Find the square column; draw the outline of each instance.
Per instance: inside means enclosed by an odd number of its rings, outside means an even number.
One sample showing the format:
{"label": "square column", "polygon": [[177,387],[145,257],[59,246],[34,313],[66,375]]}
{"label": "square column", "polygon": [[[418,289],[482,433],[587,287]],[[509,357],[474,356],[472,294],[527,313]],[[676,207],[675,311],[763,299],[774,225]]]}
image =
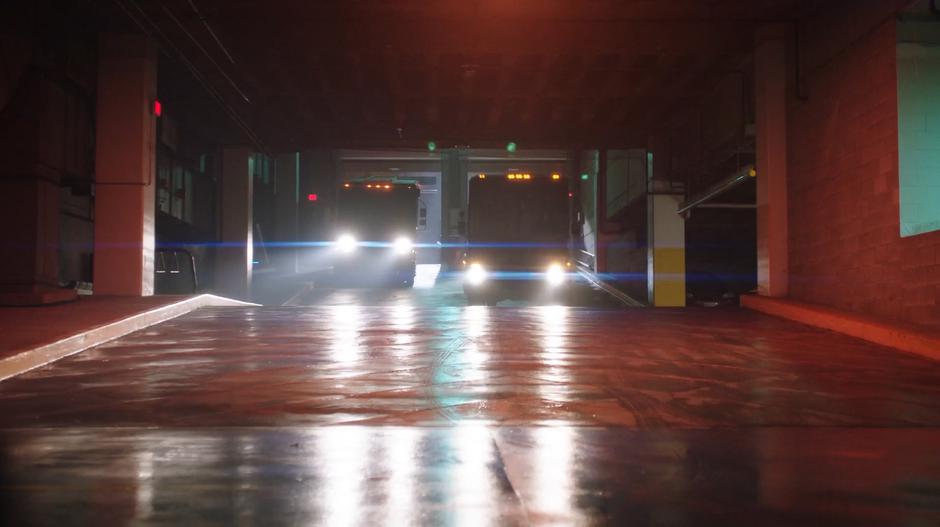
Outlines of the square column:
{"label": "square column", "polygon": [[786,49],[788,30],[786,25],[768,25],[758,31],[754,60],[755,66],[755,93],[757,149],[757,230],[758,293],[765,296],[782,297],[788,295],[788,250],[787,137],[786,89],[787,79]]}
{"label": "square column", "polygon": [[155,117],[152,110],[157,88],[157,54],[154,46],[146,38],[135,35],[104,35],[100,38],[99,53],[97,107],[95,204],[94,294],[138,296],[154,294],[155,203]]}
{"label": "square column", "polygon": [[685,230],[685,219],[676,213],[682,201],[681,196],[650,193],[648,197],[649,217],[649,263],[648,267],[649,299],[650,305],[657,307],[686,307]]}
{"label": "square column", "polygon": [[[298,224],[299,201],[300,197],[298,194],[300,157],[298,153],[278,155],[275,159],[275,210],[274,241],[279,242],[293,243],[299,241]],[[274,249],[276,267],[280,273],[293,274],[297,272],[297,257],[298,249],[294,247],[279,247]]]}
{"label": "square column", "polygon": [[221,294],[239,299],[249,299],[251,291],[253,256],[253,214],[252,209],[253,187],[253,172],[251,150],[246,147],[224,148],[221,157],[220,245],[216,257],[216,288]]}

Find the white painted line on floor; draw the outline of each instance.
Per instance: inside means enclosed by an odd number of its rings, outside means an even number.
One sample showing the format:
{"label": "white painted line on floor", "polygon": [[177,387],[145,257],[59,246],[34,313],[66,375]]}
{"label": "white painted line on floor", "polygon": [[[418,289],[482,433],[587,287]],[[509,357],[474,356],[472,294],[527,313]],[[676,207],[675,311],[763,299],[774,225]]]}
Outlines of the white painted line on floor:
{"label": "white painted line on floor", "polygon": [[127,335],[153,325],[178,317],[202,307],[213,306],[259,306],[255,304],[208,294],[203,294],[171,304],[133,315],[123,319],[90,329],[55,342],[30,349],[24,350],[16,355],[0,360],[0,381],[19,375],[90,348]]}

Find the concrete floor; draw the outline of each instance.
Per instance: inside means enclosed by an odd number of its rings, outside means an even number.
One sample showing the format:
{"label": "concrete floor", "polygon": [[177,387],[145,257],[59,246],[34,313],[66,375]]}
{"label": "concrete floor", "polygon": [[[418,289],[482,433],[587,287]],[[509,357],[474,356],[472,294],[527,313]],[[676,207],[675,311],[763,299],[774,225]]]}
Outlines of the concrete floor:
{"label": "concrete floor", "polygon": [[295,299],[308,307],[205,308],[0,384],[0,524],[38,524],[491,525],[939,525],[940,516],[940,363],[739,309],[656,310],[511,304],[494,307],[457,305],[456,284],[445,280],[410,291],[313,289]]}

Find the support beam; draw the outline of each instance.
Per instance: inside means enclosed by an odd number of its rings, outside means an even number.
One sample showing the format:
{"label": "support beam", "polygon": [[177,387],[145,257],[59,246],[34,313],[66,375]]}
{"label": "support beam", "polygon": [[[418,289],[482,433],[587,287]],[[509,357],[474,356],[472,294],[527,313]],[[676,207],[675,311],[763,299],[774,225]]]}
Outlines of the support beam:
{"label": "support beam", "polygon": [[[299,241],[298,230],[298,215],[300,203],[300,198],[305,196],[299,196],[299,180],[300,156],[297,152],[276,157],[275,162],[275,210],[274,241],[291,243]],[[292,274],[297,272],[297,249],[293,247],[280,247],[274,249],[276,267],[280,273]]]}
{"label": "support beam", "polygon": [[685,233],[685,223],[683,217],[675,213],[682,200],[681,196],[670,194],[658,194],[652,193],[647,196],[650,209],[649,241],[652,260],[650,281],[651,287],[650,304],[655,307],[685,307],[686,303]]}
{"label": "support beam", "polygon": [[600,273],[608,272],[607,257],[607,245],[610,240],[605,227],[608,223],[607,200],[607,182],[608,178],[607,169],[607,157],[608,153],[607,149],[600,149],[598,152],[598,169],[594,184],[596,200],[595,207],[596,225],[595,272]]}
{"label": "support beam", "polygon": [[786,84],[787,84],[786,43],[789,28],[784,25],[768,25],[758,31],[754,60],[755,66],[755,91],[757,142],[757,233],[758,293],[765,296],[782,297],[788,295],[788,286],[787,147]]}
{"label": "support beam", "polygon": [[157,85],[157,55],[155,47],[146,38],[135,35],[102,35],[99,50],[97,101],[95,211],[94,290],[95,295],[116,295],[137,296],[152,295],[154,290],[155,198],[155,117],[152,111]]}
{"label": "support beam", "polygon": [[240,299],[247,299],[251,292],[253,249],[253,213],[252,208],[253,186],[253,173],[251,150],[246,147],[232,147],[223,149],[221,159],[221,176],[220,237],[222,244],[218,249],[216,261],[216,287],[218,291],[227,296]]}

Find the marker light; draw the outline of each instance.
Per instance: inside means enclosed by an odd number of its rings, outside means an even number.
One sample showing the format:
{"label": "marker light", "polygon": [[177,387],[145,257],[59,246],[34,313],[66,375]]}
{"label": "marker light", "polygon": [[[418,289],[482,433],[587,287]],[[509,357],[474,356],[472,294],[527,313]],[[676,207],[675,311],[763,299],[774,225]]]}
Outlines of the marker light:
{"label": "marker light", "polygon": [[510,180],[512,180],[516,179],[516,175],[514,174],[508,174],[507,178]]}
{"label": "marker light", "polygon": [[344,186],[344,188],[349,188],[351,187],[350,183],[346,183],[342,186]]}
{"label": "marker light", "polygon": [[466,273],[466,279],[469,284],[475,286],[481,285],[487,279],[487,273],[484,267],[478,263],[472,263],[469,267]]}
{"label": "marker light", "polygon": [[413,249],[413,242],[408,238],[403,236],[395,239],[393,243],[393,247],[396,253],[402,255],[409,254]]}
{"label": "marker light", "polygon": [[551,175],[551,179],[554,180],[560,180],[561,177],[560,174],[554,173]]}
{"label": "marker light", "polygon": [[486,178],[486,174],[482,174],[482,173],[478,175],[479,179],[484,179]]}
{"label": "marker light", "polygon": [[565,278],[565,274],[563,269],[561,265],[557,264],[553,264],[548,267],[546,272],[545,277],[548,282],[550,286],[557,286],[563,283]]}
{"label": "marker light", "polygon": [[348,234],[343,234],[337,238],[336,242],[336,246],[341,252],[346,253],[351,253],[356,249],[357,245],[357,241],[352,235]]}

